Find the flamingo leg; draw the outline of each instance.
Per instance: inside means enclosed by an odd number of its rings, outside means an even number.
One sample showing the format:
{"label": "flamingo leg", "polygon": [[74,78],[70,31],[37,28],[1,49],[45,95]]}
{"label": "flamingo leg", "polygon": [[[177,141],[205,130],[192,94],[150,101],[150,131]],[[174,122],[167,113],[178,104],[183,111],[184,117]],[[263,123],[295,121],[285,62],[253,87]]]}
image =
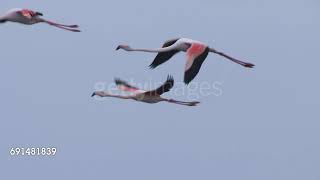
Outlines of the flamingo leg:
{"label": "flamingo leg", "polygon": [[212,48],[210,48],[210,52],[212,52],[224,57],[236,63],[248,68],[253,68],[255,65],[251,63],[241,61],[230,56],[222,52],[220,52]]}
{"label": "flamingo leg", "polygon": [[50,21],[42,19],[41,20],[41,21],[46,23],[52,26],[62,29],[74,32],[82,32],[78,29],[73,29],[76,28],[78,27],[78,25],[66,25],[60,24]]}
{"label": "flamingo leg", "polygon": [[166,102],[182,105],[189,106],[195,106],[199,103],[201,103],[196,101],[189,102],[179,101],[171,99]]}
{"label": "flamingo leg", "polygon": [[67,25],[61,24],[54,22],[46,20],[45,21],[45,22],[51,25],[58,26],[60,26],[70,28],[77,28],[80,26],[76,25]]}
{"label": "flamingo leg", "polygon": [[74,32],[82,32],[80,30],[76,29],[67,28],[62,26],[54,25],[52,25],[52,26],[62,29]]}

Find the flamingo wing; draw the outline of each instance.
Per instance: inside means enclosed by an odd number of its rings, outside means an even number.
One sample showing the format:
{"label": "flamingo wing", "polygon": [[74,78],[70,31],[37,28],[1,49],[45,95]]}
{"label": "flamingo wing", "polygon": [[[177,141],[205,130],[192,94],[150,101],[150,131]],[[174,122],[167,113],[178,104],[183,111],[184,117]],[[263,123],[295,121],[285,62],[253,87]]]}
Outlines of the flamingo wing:
{"label": "flamingo wing", "polygon": [[[154,60],[149,66],[152,70],[153,69],[169,60],[172,57],[177,53],[180,51],[178,50],[173,50],[171,51],[158,53]],[[163,44],[162,48],[171,46],[172,45],[180,39],[181,38],[177,38],[175,39],[169,40],[167,41]]]}
{"label": "flamingo wing", "polygon": [[187,52],[187,60],[185,68],[184,82],[187,84],[188,84],[193,80],[200,70],[201,67],[203,63],[208,55],[209,51],[209,48],[203,44],[193,43],[190,47]]}
{"label": "flamingo wing", "polygon": [[27,9],[23,9],[17,12],[18,13],[23,16],[29,19],[30,19],[36,16],[43,16],[43,14],[39,12],[37,12]]}
{"label": "flamingo wing", "polygon": [[135,93],[139,93],[146,92],[142,90],[129,84],[126,82],[118,78],[116,78],[115,81],[116,84],[119,89],[123,91],[131,92]]}
{"label": "flamingo wing", "polygon": [[162,85],[156,89],[151,91],[146,92],[145,94],[154,96],[161,95],[166,92],[170,91],[170,90],[174,85],[174,81],[173,77],[169,75],[167,78],[166,82]]}

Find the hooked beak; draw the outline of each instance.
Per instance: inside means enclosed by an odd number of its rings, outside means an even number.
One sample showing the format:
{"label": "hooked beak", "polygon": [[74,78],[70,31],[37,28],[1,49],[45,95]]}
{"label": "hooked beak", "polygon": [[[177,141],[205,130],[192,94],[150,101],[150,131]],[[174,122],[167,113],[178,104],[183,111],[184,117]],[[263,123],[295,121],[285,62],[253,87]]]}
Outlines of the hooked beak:
{"label": "hooked beak", "polygon": [[121,48],[121,45],[120,45],[115,49],[118,50]]}
{"label": "hooked beak", "polygon": [[95,91],[91,96],[92,97],[94,97],[96,95]]}

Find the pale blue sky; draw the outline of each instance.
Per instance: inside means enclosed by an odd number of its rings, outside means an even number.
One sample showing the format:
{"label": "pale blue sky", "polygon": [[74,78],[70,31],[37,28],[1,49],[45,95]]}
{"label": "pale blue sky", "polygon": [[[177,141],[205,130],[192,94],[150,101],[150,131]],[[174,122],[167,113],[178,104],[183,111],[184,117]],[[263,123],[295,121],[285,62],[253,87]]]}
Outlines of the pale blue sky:
{"label": "pale blue sky", "polygon": [[[222,180],[299,180],[304,179],[315,180],[320,178],[320,162],[319,81],[320,3],[315,0],[298,1],[294,0],[245,1],[227,0],[174,1],[170,0],[154,1],[141,0],[133,1],[78,1],[74,0],[36,1],[1,0],[0,13],[15,7],[25,7],[43,12],[47,18],[63,23],[79,23],[83,33],[71,33],[45,25],[25,26],[9,23],[0,26],[1,41],[0,90],[0,142],[0,179],[40,179],[55,180],[60,179],[167,180],[217,179]],[[180,54],[167,63],[152,71],[147,68],[155,54],[118,52],[114,50],[119,43],[127,43],[136,47],[158,47],[166,40],[174,37],[187,37],[206,42],[213,47],[256,64],[256,68],[248,70],[212,54],[207,59],[195,82],[221,83],[222,95],[201,97],[201,105],[195,108],[183,107],[163,103],[152,105],[115,99],[96,101],[90,97],[96,82],[113,83],[114,76],[133,80],[138,83],[149,81],[159,83],[165,80],[167,74],[172,74],[177,82],[183,80],[184,55]],[[55,157],[12,157],[9,153],[10,147],[34,147],[55,146],[59,149]],[[188,99],[186,95],[177,97],[182,100]],[[171,92],[165,97],[175,97]]]}

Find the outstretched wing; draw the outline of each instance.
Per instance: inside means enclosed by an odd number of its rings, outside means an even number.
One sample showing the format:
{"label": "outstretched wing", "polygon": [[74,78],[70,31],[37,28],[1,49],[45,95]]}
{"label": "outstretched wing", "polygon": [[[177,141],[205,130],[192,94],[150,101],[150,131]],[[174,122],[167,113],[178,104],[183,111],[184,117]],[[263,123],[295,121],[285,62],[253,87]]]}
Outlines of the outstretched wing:
{"label": "outstretched wing", "polygon": [[170,91],[170,90],[174,85],[174,80],[172,76],[168,75],[166,82],[161,86],[154,90],[146,92],[145,94],[153,96],[160,95],[161,95],[166,92]]}
{"label": "outstretched wing", "polygon": [[17,12],[18,13],[23,16],[29,19],[30,19],[37,16],[43,16],[43,14],[39,12],[37,12],[27,9],[23,9]]}
{"label": "outstretched wing", "polygon": [[116,77],[115,82],[117,86],[120,90],[130,92],[137,93],[141,93],[145,92],[145,91],[133,86],[122,80],[118,78],[117,79]]}
{"label": "outstretched wing", "polygon": [[187,52],[187,61],[185,69],[184,81],[187,85],[188,84],[193,80],[200,70],[201,66],[205,60],[208,55],[209,51],[209,49],[207,46],[200,44],[195,43],[191,45]]}
{"label": "outstretched wing", "polygon": [[[176,50],[170,50],[172,51],[158,53],[154,60],[149,66],[152,70],[153,69],[167,61],[177,53],[180,51]],[[162,48],[171,46],[172,45],[180,39],[181,38],[176,38],[178,39],[174,39],[166,41],[163,45]]]}

